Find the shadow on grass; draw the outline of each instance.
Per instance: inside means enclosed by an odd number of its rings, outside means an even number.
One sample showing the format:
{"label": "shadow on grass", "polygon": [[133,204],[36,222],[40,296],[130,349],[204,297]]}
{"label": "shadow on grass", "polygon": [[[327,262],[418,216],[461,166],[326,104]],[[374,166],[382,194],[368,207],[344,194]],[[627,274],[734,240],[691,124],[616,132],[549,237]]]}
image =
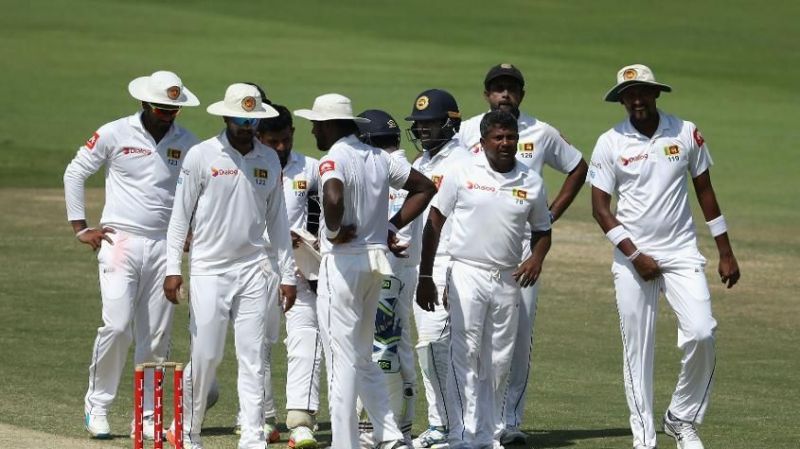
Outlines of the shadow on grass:
{"label": "shadow on grass", "polygon": [[612,428],[608,429],[588,429],[548,430],[525,430],[530,436],[524,444],[516,445],[507,445],[508,448],[524,448],[528,449],[541,448],[554,448],[574,446],[578,440],[583,440],[631,436],[630,428]]}

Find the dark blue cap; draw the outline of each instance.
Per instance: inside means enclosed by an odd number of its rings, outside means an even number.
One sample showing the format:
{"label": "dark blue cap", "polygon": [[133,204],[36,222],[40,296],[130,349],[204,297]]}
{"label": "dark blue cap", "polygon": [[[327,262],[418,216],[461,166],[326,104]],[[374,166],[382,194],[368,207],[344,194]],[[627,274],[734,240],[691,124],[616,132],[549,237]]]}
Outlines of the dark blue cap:
{"label": "dark blue cap", "polygon": [[356,122],[361,136],[365,137],[374,136],[382,136],[391,135],[400,136],[401,132],[397,123],[391,115],[384,111],[375,109],[368,109],[357,115],[360,117],[370,119],[369,123]]}
{"label": "dark blue cap", "polygon": [[455,98],[449,92],[439,89],[429,89],[419,94],[416,98],[411,114],[404,119],[407,121],[432,120],[439,119],[460,119],[461,115]]}

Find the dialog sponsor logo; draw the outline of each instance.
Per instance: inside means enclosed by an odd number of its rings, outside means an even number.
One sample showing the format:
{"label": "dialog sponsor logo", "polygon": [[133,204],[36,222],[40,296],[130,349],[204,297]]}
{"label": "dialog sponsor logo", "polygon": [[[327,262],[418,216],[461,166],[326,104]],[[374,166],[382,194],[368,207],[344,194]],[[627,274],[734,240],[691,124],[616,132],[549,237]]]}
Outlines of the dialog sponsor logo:
{"label": "dialog sponsor logo", "polygon": [[238,169],[219,169],[212,167],[211,170],[212,177],[225,176],[233,176],[238,175],[239,171]]}
{"label": "dialog sponsor logo", "polygon": [[630,158],[620,157],[620,161],[623,166],[627,166],[633,163],[641,161],[648,159],[648,155],[647,153],[643,153],[632,157]]}

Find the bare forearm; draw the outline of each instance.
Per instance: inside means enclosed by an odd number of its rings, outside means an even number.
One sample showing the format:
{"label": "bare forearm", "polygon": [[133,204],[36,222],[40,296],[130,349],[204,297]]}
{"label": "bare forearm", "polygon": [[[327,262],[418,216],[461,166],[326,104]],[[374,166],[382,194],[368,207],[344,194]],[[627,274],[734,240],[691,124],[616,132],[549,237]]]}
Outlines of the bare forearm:
{"label": "bare forearm", "polygon": [[532,232],[531,249],[531,256],[540,266],[543,262],[550,249],[552,241],[552,235],[550,230],[546,231],[540,232]]}
{"label": "bare forearm", "polygon": [[83,220],[71,220],[70,223],[73,229],[74,233],[76,233],[88,227],[88,225],[85,219],[81,219]]}
{"label": "bare forearm", "polygon": [[424,191],[410,194],[404,202],[401,208],[389,221],[400,230],[407,225],[422,213],[430,202],[435,194],[435,191],[432,192]]}
{"label": "bare forearm", "polygon": [[420,267],[419,271],[420,275],[432,275],[434,260],[438,248],[440,233],[435,227],[430,219],[426,222],[422,237],[422,243]]}
{"label": "bare forearm", "polygon": [[330,186],[328,185],[337,181],[330,181],[324,185],[323,206],[325,225],[329,230],[336,230],[341,227],[344,213],[343,194],[342,189]]}

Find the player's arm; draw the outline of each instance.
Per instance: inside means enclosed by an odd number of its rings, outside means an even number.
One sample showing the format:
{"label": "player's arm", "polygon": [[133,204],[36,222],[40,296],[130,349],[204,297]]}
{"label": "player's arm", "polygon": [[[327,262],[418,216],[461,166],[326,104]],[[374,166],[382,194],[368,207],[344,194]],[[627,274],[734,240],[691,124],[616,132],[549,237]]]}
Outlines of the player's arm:
{"label": "player's arm", "polygon": [[439,305],[437,290],[432,275],[435,256],[438,248],[441,231],[447,217],[441,213],[439,209],[435,206],[431,206],[428,216],[428,220],[425,225],[422,237],[421,259],[419,269],[419,280],[416,295],[416,300],[418,304],[423,310],[430,311],[434,311],[436,305]]}
{"label": "player's arm", "polygon": [[342,223],[345,209],[344,200],[344,175],[341,171],[340,162],[333,160],[330,155],[322,159],[319,166],[320,180],[322,187],[322,209],[324,213],[324,223],[320,223],[322,228],[321,232],[332,244],[341,244],[349,242],[356,237],[356,228],[354,224],[345,225]]}
{"label": "player's arm", "polygon": [[649,281],[654,279],[660,275],[660,269],[653,258],[639,250],[634,243],[629,233],[625,230],[623,225],[619,222],[611,211],[611,195],[597,187],[593,185],[591,195],[593,216],[603,231],[609,239],[632,263],[637,272],[644,280]]}
{"label": "player's arm", "polygon": [[559,192],[552,202],[549,208],[552,222],[554,222],[561,217],[566,210],[571,204],[580,191],[585,181],[588,170],[588,166],[585,160],[581,158],[577,166],[571,170],[564,181]]}
{"label": "player's arm", "polygon": [[701,210],[714,238],[719,254],[719,265],[718,270],[722,283],[726,283],[728,289],[737,283],[740,277],[740,273],[737,260],[734,254],[728,237],[727,226],[723,217],[711,182],[710,174],[707,170],[692,179]]}
{"label": "player's arm", "polygon": [[[289,311],[296,301],[296,280],[295,275],[296,269],[292,246],[293,247],[291,234],[281,181],[276,181],[267,198],[266,221],[266,231],[270,241],[278,256],[278,261],[281,279],[279,287],[283,312]],[[276,170],[277,174],[281,173]]]}
{"label": "player's arm", "polygon": [[402,187],[408,194],[401,208],[389,221],[393,225],[398,229],[403,228],[412,221],[424,211],[436,193],[436,187],[434,183],[420,172],[412,168],[410,171],[406,180]]}
{"label": "player's arm", "polygon": [[97,172],[107,161],[109,135],[102,129],[94,133],[92,137],[82,146],[78,150],[77,154],[66,168],[63,178],[68,219],[77,239],[82,243],[90,245],[93,250],[98,250],[103,240],[113,245],[113,241],[108,234],[115,231],[110,228],[90,228],[85,218],[85,182],[88,177]]}
{"label": "player's arm", "polygon": [[197,202],[202,190],[202,176],[197,154],[190,152],[183,164],[178,179],[173,206],[167,233],[167,247],[166,274],[163,286],[166,299],[175,304],[179,304],[179,290],[182,284],[181,266],[185,243],[190,230],[190,225]]}

